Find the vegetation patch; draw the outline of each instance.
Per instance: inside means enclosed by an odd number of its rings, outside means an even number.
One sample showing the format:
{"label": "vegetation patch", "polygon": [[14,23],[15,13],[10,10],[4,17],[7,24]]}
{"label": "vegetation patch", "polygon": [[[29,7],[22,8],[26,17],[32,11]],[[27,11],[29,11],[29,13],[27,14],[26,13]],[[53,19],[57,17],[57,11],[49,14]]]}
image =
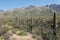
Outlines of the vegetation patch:
{"label": "vegetation patch", "polygon": [[19,34],[17,35],[24,36],[28,34],[25,32],[20,32],[16,34]]}

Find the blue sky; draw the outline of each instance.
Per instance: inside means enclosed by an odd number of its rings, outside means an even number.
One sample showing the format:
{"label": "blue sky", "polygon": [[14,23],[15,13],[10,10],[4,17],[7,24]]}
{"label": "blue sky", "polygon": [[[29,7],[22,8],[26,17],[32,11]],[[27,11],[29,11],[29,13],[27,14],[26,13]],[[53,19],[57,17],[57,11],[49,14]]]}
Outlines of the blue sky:
{"label": "blue sky", "polygon": [[30,5],[41,6],[47,5],[48,3],[48,5],[53,4],[60,4],[60,0],[0,0],[0,9],[7,10],[15,8],[19,8],[26,7]]}

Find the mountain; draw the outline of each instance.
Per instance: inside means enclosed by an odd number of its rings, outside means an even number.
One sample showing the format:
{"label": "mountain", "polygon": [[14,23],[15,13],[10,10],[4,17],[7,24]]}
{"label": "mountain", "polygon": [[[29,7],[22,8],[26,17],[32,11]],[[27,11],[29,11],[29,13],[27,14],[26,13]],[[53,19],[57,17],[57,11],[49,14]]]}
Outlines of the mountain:
{"label": "mountain", "polygon": [[53,4],[49,5],[46,5],[46,7],[48,7],[54,10],[59,12],[60,10],[60,4]]}
{"label": "mountain", "polygon": [[13,17],[11,16],[15,16],[26,17],[24,16],[29,17],[34,16],[32,17],[41,16],[49,16],[53,15],[54,11],[54,9],[59,16],[60,14],[60,5],[58,4],[50,4],[52,5],[48,5],[40,7],[31,5],[25,8],[16,8],[9,10],[8,10],[4,12],[1,10],[4,14],[2,15],[7,16],[11,17],[9,16]]}
{"label": "mountain", "polygon": [[0,15],[3,14],[4,10],[0,10]]}

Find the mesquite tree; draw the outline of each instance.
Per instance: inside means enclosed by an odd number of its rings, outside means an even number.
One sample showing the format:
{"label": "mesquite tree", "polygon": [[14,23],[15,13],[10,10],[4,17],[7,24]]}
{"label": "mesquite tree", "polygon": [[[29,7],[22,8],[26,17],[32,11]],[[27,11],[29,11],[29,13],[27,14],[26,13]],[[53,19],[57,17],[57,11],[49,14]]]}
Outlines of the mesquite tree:
{"label": "mesquite tree", "polygon": [[21,22],[19,21],[21,21],[20,18],[21,17],[16,16],[15,19],[14,28],[20,28],[20,26]]}

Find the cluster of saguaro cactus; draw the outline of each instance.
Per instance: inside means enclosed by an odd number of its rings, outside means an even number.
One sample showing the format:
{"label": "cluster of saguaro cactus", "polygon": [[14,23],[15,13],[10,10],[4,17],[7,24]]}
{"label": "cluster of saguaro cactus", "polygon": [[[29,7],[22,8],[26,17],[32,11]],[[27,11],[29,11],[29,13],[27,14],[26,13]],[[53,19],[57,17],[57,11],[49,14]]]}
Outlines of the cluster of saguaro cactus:
{"label": "cluster of saguaro cactus", "polygon": [[51,27],[53,32],[54,38],[54,40],[57,40],[57,30],[56,25],[57,27],[56,18],[56,13],[54,13],[53,18],[53,25]]}

